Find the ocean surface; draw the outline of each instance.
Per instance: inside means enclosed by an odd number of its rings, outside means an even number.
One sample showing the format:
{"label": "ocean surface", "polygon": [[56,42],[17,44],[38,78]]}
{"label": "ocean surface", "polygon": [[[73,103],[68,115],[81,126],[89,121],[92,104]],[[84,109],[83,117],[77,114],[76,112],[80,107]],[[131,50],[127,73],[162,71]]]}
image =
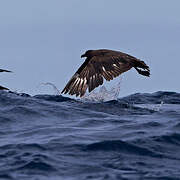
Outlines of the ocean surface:
{"label": "ocean surface", "polygon": [[98,102],[72,99],[58,95],[39,95],[31,96],[27,94],[1,91],[0,94],[0,180],[103,180],[180,180],[180,93],[172,92],[156,92],[151,94],[147,93],[142,94],[138,93],[122,98],[105,102]]}

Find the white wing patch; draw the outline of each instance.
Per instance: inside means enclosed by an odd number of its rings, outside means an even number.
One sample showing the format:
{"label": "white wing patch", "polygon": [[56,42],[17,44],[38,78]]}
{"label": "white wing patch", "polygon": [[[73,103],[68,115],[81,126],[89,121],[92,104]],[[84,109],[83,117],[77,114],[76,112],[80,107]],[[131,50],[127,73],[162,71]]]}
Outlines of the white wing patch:
{"label": "white wing patch", "polygon": [[86,82],[83,83],[86,84],[87,83],[87,79],[85,78],[82,80]]}
{"label": "white wing patch", "polygon": [[95,80],[96,75],[97,74],[93,75],[93,80]]}
{"label": "white wing patch", "polygon": [[79,77],[75,80],[74,84],[77,85],[79,83],[80,79]]}
{"label": "white wing patch", "polygon": [[106,72],[106,70],[104,66],[102,66],[103,71]]}
{"label": "white wing patch", "polygon": [[84,79],[80,78],[80,84],[79,85],[81,86],[83,82],[83,80]]}
{"label": "white wing patch", "polygon": [[119,67],[115,64],[113,64],[114,67]]}

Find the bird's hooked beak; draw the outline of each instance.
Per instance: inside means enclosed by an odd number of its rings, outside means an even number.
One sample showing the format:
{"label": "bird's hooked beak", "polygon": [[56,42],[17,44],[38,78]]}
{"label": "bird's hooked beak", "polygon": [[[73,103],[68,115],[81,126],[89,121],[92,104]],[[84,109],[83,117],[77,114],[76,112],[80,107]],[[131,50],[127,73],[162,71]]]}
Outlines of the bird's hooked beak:
{"label": "bird's hooked beak", "polygon": [[80,56],[82,57],[80,58],[86,57],[86,55],[84,54]]}

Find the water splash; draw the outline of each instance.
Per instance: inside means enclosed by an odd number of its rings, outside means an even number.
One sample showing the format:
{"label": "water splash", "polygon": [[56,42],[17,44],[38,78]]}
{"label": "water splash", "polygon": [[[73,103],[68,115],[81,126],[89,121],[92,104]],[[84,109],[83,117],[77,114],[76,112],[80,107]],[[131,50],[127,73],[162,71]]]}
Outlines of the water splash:
{"label": "water splash", "polygon": [[81,99],[84,101],[102,102],[114,100],[118,100],[117,99],[119,95],[120,91],[121,79],[116,85],[109,90],[106,90],[108,89],[104,86],[103,86],[98,90],[100,91],[94,90],[90,93],[89,94],[85,94]]}
{"label": "water splash", "polygon": [[158,112],[161,111],[162,107],[163,107],[164,103],[162,100],[160,104],[134,104],[133,102],[133,106],[135,106],[148,109],[154,111]]}
{"label": "water splash", "polygon": [[[99,102],[103,102],[113,100],[117,100],[118,96],[119,96],[120,90],[121,78],[120,81],[113,87],[109,90],[104,86],[103,86],[98,90],[100,91],[94,90],[90,93],[85,94],[85,95],[80,99],[84,101]],[[53,94],[57,95],[61,95],[61,93],[58,89],[53,83],[48,82],[46,83],[42,83],[39,85],[51,86],[53,89],[55,93]]]}
{"label": "water splash", "polygon": [[61,95],[61,93],[58,89],[53,83],[48,82],[46,83],[42,83],[39,85],[51,86],[53,89],[55,93],[55,95]]}
{"label": "water splash", "polygon": [[159,103],[156,107],[155,106],[153,110],[158,111],[160,111],[164,103],[162,100],[160,104]]}

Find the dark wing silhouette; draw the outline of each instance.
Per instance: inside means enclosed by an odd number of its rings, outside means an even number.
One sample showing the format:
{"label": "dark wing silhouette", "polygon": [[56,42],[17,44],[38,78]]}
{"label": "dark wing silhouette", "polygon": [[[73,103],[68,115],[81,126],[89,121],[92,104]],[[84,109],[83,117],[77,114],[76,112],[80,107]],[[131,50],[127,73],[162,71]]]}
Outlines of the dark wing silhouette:
{"label": "dark wing silhouette", "polygon": [[[0,85],[0,90],[10,90],[8,88],[1,86]],[[12,72],[12,71],[1,69],[0,68],[0,72]]]}
{"label": "dark wing silhouette", "polygon": [[0,90],[10,90],[8,88],[1,86],[0,85]]}
{"label": "dark wing silhouette", "polygon": [[97,57],[95,54],[91,59],[87,58],[86,60],[72,77],[65,87],[61,93],[68,93],[72,95],[76,94],[76,96],[83,96],[88,88],[89,92],[90,92],[98,86],[103,84],[103,78],[104,78],[108,81],[109,81],[118,76],[122,73],[126,71],[127,71],[133,67],[133,63],[131,61],[132,57],[133,59],[134,57],[128,55],[117,51],[105,50],[105,54],[99,55],[98,53]]}
{"label": "dark wing silhouette", "polygon": [[13,71],[3,70],[5,69],[0,69],[0,72],[11,72]]}

